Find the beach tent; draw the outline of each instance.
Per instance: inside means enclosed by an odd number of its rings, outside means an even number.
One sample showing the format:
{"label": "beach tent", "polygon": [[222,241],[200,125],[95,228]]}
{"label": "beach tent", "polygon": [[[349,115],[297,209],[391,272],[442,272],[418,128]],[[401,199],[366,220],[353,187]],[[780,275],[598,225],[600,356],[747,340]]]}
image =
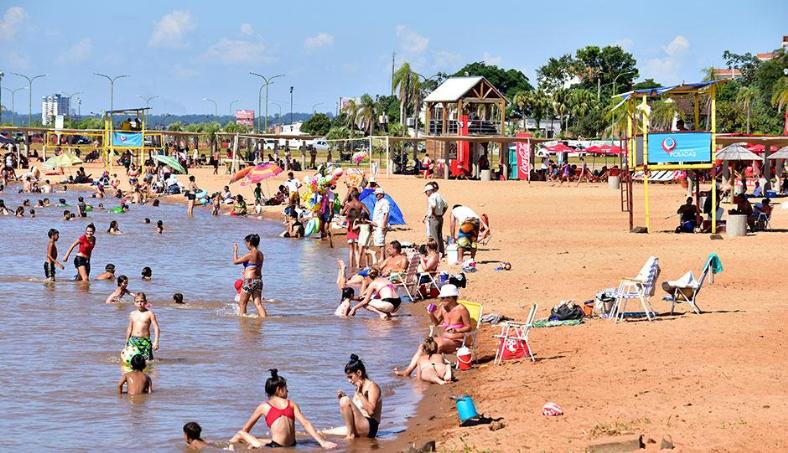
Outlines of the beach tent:
{"label": "beach tent", "polygon": [[716,153],[716,160],[760,160],[759,156],[746,148],[738,144],[732,144],[722,149]]}
{"label": "beach tent", "polygon": [[[390,225],[402,225],[406,224],[402,212],[396,203],[390,195],[386,194],[384,196],[390,205],[389,222]],[[360,194],[359,199],[369,210],[371,214],[374,210],[374,207],[377,201],[373,194],[373,189],[366,188]]]}

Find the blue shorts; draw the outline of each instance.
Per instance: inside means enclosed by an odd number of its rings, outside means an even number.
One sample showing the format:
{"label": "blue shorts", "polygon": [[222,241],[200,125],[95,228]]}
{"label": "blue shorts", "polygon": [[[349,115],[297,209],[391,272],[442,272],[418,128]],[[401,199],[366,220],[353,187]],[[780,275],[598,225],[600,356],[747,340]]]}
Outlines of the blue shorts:
{"label": "blue shorts", "polygon": [[364,277],[366,277],[368,276],[371,269],[372,268],[367,267],[358,271],[357,275]]}

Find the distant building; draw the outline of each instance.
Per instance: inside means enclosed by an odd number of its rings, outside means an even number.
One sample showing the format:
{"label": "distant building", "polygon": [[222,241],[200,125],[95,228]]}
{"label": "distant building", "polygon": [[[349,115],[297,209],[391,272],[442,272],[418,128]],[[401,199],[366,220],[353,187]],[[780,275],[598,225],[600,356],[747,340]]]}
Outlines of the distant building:
{"label": "distant building", "polygon": [[255,116],[255,110],[237,110],[235,114],[236,124],[243,125],[254,128]]}
{"label": "distant building", "polygon": [[741,77],[741,70],[734,68],[713,68],[713,75],[715,80],[728,79],[733,79]]}
{"label": "distant building", "polygon": [[[768,61],[772,59],[776,56],[775,52],[765,52],[763,53],[758,53],[755,55],[758,60],[763,61]],[[785,35],[782,37],[781,48],[788,50],[788,35]]]}
{"label": "distant building", "polygon": [[70,98],[57,94],[42,97],[42,116],[41,121],[44,126],[48,126],[55,123],[54,122],[55,117],[59,115],[69,116],[70,108]]}

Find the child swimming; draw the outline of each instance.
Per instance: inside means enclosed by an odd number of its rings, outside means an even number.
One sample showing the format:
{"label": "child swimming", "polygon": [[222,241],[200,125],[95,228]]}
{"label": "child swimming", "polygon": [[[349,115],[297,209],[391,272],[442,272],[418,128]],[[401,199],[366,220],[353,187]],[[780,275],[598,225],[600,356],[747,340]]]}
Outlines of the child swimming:
{"label": "child swimming", "polygon": [[127,296],[136,297],[134,293],[133,293],[127,289],[128,283],[128,277],[124,275],[120,275],[117,279],[117,287],[106,299],[105,303],[110,304],[124,302],[124,297]]}
{"label": "child swimming", "polygon": [[144,373],[146,361],[142,354],[137,354],[131,358],[130,363],[132,371],[123,374],[118,384],[118,394],[124,394],[123,388],[125,383],[127,388],[126,393],[129,395],[135,395],[145,393],[153,393],[153,388],[152,381],[150,377]]}
{"label": "child swimming", "polygon": [[141,272],[141,276],[143,280],[150,281],[152,278],[152,270],[151,268],[147,266],[143,268]]}

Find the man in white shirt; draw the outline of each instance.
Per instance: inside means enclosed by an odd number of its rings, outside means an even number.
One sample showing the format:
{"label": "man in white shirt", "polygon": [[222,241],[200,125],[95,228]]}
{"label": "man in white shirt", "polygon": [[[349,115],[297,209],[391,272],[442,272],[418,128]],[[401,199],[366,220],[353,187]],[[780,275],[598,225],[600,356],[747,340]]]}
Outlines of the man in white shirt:
{"label": "man in white shirt", "polygon": [[387,199],[386,201],[384,190],[378,187],[373,193],[377,200],[373,209],[372,224],[374,228],[373,233],[373,245],[379,249],[381,255],[381,259],[385,259],[386,255],[385,245],[386,243],[386,234],[388,227],[390,209],[390,205]]}
{"label": "man in white shirt", "polygon": [[288,190],[290,201],[297,206],[301,205],[300,204],[300,198],[298,194],[299,188],[301,187],[301,183],[295,178],[293,172],[288,172],[288,179],[285,184]]}
{"label": "man in white shirt", "polygon": [[456,243],[458,248],[460,263],[463,259],[464,251],[469,251],[472,259],[475,259],[478,244],[477,239],[479,235],[481,227],[481,217],[470,208],[462,205],[456,204],[452,209],[450,223],[450,232],[451,236],[456,238]]}
{"label": "man in white shirt", "polygon": [[427,196],[427,210],[425,216],[425,221],[427,225],[427,237],[435,240],[438,245],[438,252],[441,257],[444,253],[444,244],[442,238],[443,219],[447,206],[446,202],[438,192],[436,185],[433,183],[428,183],[424,188],[425,195]]}

